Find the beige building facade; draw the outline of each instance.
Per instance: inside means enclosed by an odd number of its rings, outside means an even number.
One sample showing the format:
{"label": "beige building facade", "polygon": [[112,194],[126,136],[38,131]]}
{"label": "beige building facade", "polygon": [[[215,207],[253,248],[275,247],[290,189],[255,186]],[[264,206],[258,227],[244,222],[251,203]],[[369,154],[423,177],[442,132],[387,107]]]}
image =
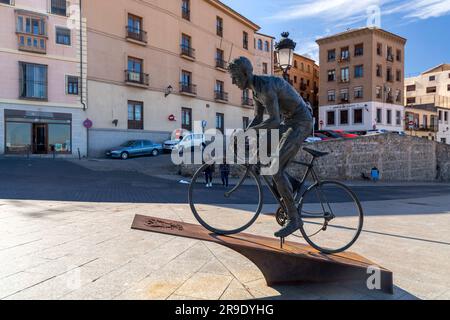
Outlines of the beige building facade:
{"label": "beige building facade", "polygon": [[[317,121],[318,117],[318,110],[319,102],[318,98],[319,88],[319,67],[314,60],[294,52],[294,58],[292,66],[288,72],[290,83],[302,97],[306,101],[310,103],[313,109],[314,116]],[[279,68],[275,68],[275,74],[282,77],[284,72]]]}
{"label": "beige building facade", "polygon": [[0,79],[0,154],[37,154],[41,156],[75,157],[87,155],[87,131],[83,124],[86,119],[86,81],[87,63],[86,40],[86,25],[80,19],[79,1],[47,0],[2,0],[0,4],[0,68],[5,75]]}
{"label": "beige building facade", "polygon": [[410,77],[405,79],[405,102],[407,113],[407,132],[412,135],[422,137],[444,143],[450,144],[450,64],[441,64],[426,71],[415,77]]}
{"label": "beige building facade", "polygon": [[406,39],[376,27],[368,27],[355,29],[317,40],[320,48],[320,64],[319,123],[322,129],[337,129],[351,131],[365,131],[375,129],[383,129],[391,131],[404,131],[404,121],[403,91],[404,83],[404,58]]}
{"label": "beige building facade", "polygon": [[[262,69],[263,63],[267,63],[269,75],[272,71],[273,46],[270,37],[257,34],[258,26],[219,1],[213,0],[178,0],[168,1],[146,0],[139,1],[133,0],[92,0],[85,3],[83,13],[88,22],[88,53],[90,66],[88,76],[88,114],[94,125],[89,132],[89,154],[93,156],[100,155],[106,149],[130,139],[148,139],[160,142],[169,139],[171,133],[180,128],[192,130],[196,121],[206,125],[204,129],[216,128],[223,131],[229,128],[242,128],[253,116],[253,103],[250,92],[243,92],[233,85],[226,69],[229,61],[237,56],[245,56],[253,62],[256,74]],[[258,52],[254,45],[260,39],[269,42],[269,51]]]}

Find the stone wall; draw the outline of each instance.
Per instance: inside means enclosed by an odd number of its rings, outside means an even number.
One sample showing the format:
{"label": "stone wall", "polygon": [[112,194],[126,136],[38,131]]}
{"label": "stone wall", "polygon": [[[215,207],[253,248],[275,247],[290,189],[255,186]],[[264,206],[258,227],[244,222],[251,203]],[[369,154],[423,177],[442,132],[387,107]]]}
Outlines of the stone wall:
{"label": "stone wall", "polygon": [[[329,155],[317,160],[315,168],[319,175],[328,179],[349,180],[360,180],[362,172],[368,177],[372,168],[377,167],[380,172],[380,179],[386,181],[435,181],[438,174],[437,169],[438,148],[441,161],[441,167],[449,170],[449,151],[448,146],[420,138],[407,136],[401,136],[397,134],[385,134],[373,136],[364,136],[353,139],[341,139],[317,142],[308,146],[314,149],[330,153]],[[309,161],[311,157],[303,151],[297,155],[296,160]],[[298,166],[291,166],[290,173],[297,176],[304,170]],[[446,161],[444,154],[447,153]]]}
{"label": "stone wall", "polygon": [[[397,134],[386,134],[373,136],[364,136],[353,139],[339,139],[319,142],[304,145],[313,149],[331,153],[325,157],[317,159],[315,166],[316,172],[324,179],[349,180],[361,180],[362,173],[369,177],[372,168],[377,167],[380,171],[380,178],[384,181],[450,181],[450,146],[440,143],[430,141],[422,138],[406,136],[401,136]],[[294,176],[301,177],[304,170],[302,166],[294,164],[289,167],[289,173]],[[297,161],[310,162],[311,156],[302,150],[296,157]],[[195,166],[181,166],[181,173],[188,176],[193,174]]]}

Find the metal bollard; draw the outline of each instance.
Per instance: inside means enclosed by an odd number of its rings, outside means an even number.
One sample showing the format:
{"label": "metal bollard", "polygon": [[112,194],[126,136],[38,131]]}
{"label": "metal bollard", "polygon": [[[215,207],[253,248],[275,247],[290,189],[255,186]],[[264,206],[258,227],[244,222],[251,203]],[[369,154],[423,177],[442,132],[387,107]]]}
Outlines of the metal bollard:
{"label": "metal bollard", "polygon": [[79,160],[81,160],[81,155],[79,147],[78,149],[77,147],[78,155]]}

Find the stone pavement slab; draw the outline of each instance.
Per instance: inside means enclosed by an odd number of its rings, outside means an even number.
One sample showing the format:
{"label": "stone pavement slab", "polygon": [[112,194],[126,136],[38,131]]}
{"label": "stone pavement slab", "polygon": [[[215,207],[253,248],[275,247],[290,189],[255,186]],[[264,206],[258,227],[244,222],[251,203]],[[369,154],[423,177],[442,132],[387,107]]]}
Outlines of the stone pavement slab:
{"label": "stone pavement slab", "polygon": [[[268,287],[257,267],[244,257],[229,249],[216,244],[158,234],[147,233],[129,229],[135,213],[188,222],[195,222],[188,205],[179,204],[101,203],[24,200],[0,200],[0,299],[416,299],[449,299],[450,285],[448,274],[450,267],[450,220],[449,195],[429,198],[418,198],[413,201],[387,201],[362,203],[367,212],[364,231],[352,250],[394,271],[395,294],[392,296],[345,284],[281,286]],[[248,232],[271,237],[277,226],[272,215],[262,215]],[[292,237],[291,241],[301,241],[300,237]],[[269,212],[273,209],[266,205],[264,211]]]}

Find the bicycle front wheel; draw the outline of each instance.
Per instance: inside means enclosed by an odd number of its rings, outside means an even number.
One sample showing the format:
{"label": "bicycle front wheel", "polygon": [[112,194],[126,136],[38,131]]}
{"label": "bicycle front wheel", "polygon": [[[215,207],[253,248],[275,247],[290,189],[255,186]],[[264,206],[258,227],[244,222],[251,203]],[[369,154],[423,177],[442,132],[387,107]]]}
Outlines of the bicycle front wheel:
{"label": "bicycle front wheel", "polygon": [[300,230],[305,240],[314,248],[322,252],[331,254],[345,251],[353,245],[358,238],[363,228],[363,212],[361,204],[355,194],[346,186],[340,182],[330,181],[325,181],[312,185],[303,195],[299,206],[299,210],[303,224]]}
{"label": "bicycle front wheel", "polygon": [[251,168],[243,165],[230,165],[230,176],[228,180],[228,186],[226,179],[222,179],[220,172],[213,180],[212,184],[207,185],[205,178],[205,171],[212,165],[204,164],[194,175],[190,185],[188,194],[190,207],[195,217],[201,225],[210,231],[216,234],[227,235],[239,233],[250,227],[257,219],[261,211],[263,203],[263,196],[261,184],[259,178]]}

